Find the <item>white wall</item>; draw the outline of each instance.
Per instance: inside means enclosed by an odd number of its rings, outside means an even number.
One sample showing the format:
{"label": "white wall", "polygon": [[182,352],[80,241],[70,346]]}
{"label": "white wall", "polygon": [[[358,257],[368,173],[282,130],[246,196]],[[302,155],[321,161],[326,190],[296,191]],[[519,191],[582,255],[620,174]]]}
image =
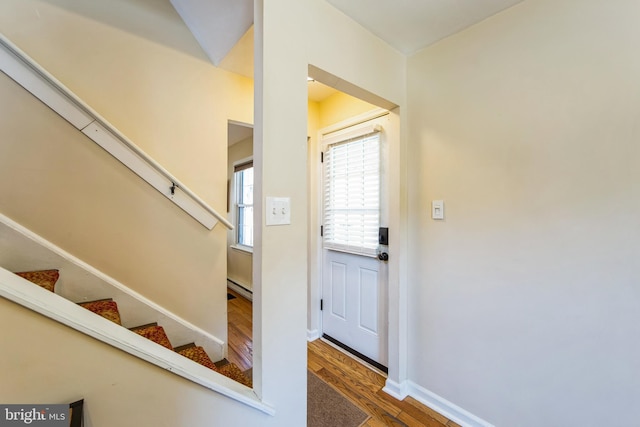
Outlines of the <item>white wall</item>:
{"label": "white wall", "polygon": [[[640,68],[640,5],[633,1],[565,0],[529,0],[415,55],[409,60],[410,158],[410,378],[416,383],[497,426],[626,426],[638,424],[640,409],[636,404],[640,374],[638,255],[640,248],[639,154]],[[446,220],[434,221],[429,218],[430,200],[444,199]]]}

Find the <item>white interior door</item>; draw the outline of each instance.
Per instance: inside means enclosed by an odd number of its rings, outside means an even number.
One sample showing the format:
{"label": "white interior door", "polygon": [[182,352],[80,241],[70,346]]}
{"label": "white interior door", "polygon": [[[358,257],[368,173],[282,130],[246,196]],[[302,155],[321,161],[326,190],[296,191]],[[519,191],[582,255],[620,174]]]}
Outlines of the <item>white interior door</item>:
{"label": "white interior door", "polygon": [[323,208],[322,329],[324,335],[353,350],[378,365],[386,368],[388,361],[388,276],[386,262],[379,259],[378,254],[387,251],[386,246],[380,244],[378,238],[378,227],[386,227],[387,203],[385,179],[386,159],[384,128],[389,116],[384,116],[331,134],[323,135],[324,173]]}

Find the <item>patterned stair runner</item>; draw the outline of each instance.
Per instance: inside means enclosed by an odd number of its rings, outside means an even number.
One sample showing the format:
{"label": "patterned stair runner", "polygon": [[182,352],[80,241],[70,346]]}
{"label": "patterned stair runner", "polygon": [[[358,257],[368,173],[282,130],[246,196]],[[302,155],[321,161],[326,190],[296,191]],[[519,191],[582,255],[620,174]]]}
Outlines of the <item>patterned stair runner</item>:
{"label": "patterned stair runner", "polygon": [[102,300],[81,303],[77,304],[119,325],[122,325],[121,320],[116,302],[110,299]]}
{"label": "patterned stair runner", "polygon": [[[252,389],[252,381],[235,363],[227,363],[216,366],[203,348],[192,343],[174,349],[162,326],[153,323],[132,328],[130,330],[154,342],[178,353],[198,363],[246,386]],[[78,305],[117,324],[122,325],[117,303],[111,299],[100,300],[80,303]],[[20,272],[16,274],[52,292],[59,277],[59,270],[43,270],[39,271]]]}
{"label": "patterned stair runner", "polygon": [[199,346],[192,346],[185,349],[176,348],[176,352],[177,352],[183,356],[188,358],[202,365],[215,371],[219,371],[218,370],[215,365],[206,352],[203,347]]}
{"label": "patterned stair runner", "polygon": [[55,285],[59,277],[59,270],[42,270],[40,271],[18,272],[17,275],[38,285],[54,293]]}
{"label": "patterned stair runner", "polygon": [[217,369],[221,374],[246,386],[252,389],[252,382],[251,378],[247,377],[237,365],[233,363],[228,364],[223,366]]}
{"label": "patterned stair runner", "polygon": [[206,352],[203,347],[192,345],[188,345],[175,349],[178,353],[196,362],[217,372],[250,388],[252,388],[252,381],[241,370],[238,366],[232,363],[228,363],[222,366],[218,367],[213,363]]}
{"label": "patterned stair runner", "polygon": [[156,324],[150,324],[130,329],[134,332],[150,340],[171,350],[173,350],[173,347],[170,342],[168,337],[165,332],[163,327]]}

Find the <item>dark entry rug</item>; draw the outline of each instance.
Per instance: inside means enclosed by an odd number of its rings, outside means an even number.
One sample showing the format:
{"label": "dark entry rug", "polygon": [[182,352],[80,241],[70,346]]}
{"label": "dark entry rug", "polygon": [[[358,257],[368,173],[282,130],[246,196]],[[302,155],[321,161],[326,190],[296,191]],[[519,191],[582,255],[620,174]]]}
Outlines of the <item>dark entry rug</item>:
{"label": "dark entry rug", "polygon": [[343,396],[308,370],[307,419],[307,427],[358,427],[368,418],[367,414],[354,405]]}

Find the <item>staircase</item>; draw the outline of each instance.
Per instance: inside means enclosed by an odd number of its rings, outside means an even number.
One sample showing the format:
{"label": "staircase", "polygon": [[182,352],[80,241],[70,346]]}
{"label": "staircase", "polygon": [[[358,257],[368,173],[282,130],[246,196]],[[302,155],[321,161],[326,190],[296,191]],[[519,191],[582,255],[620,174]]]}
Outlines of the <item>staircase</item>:
{"label": "staircase", "polygon": [[[146,338],[195,362],[250,388],[252,388],[252,381],[238,366],[225,360],[214,363],[206,352],[204,348],[193,343],[188,343],[177,347],[173,346],[163,327],[155,323],[151,323],[130,328],[130,331]],[[78,303],[78,305],[117,324],[122,326],[120,313],[116,302],[111,299],[103,299],[94,301]],[[59,277],[59,270],[43,270],[39,271],[19,272],[15,274],[55,294],[55,285]]]}

